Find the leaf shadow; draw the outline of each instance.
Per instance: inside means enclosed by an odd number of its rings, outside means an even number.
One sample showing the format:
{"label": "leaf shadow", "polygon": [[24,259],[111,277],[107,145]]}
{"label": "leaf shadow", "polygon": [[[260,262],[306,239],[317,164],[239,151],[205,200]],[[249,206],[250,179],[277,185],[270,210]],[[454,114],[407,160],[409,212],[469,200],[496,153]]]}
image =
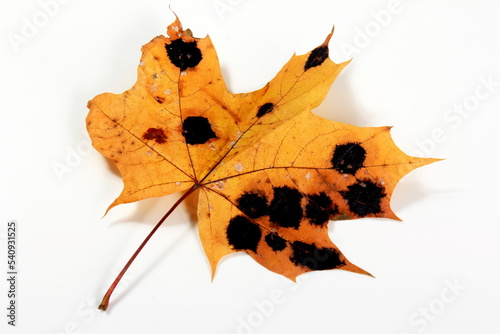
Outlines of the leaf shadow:
{"label": "leaf shadow", "polygon": [[[197,226],[196,218],[197,214],[198,195],[198,191],[195,191],[192,195],[186,198],[183,203],[184,211],[188,214],[188,218],[189,227],[186,229],[164,249],[161,253],[157,255],[155,260],[151,261],[149,265],[141,270],[136,278],[115,296],[110,304],[108,311],[112,310],[113,306],[119,303],[121,299],[125,297],[129,293],[136,287],[140,280],[144,279],[156,267],[158,262],[162,259],[165,259],[172,250],[178,247],[178,245],[184,238],[195,230]],[[165,197],[143,200],[138,203],[137,208],[134,213],[126,218],[127,222],[131,222],[144,223],[152,225],[156,225],[156,221],[153,220],[145,221],[144,217],[148,217],[152,215],[152,212],[159,212],[159,208],[162,208],[164,214],[167,210],[163,209],[163,205],[165,201]],[[179,198],[176,196],[168,196],[172,204]],[[186,223],[185,218],[173,224],[182,224]],[[203,252],[202,246],[200,240],[199,247],[200,252]],[[207,270],[209,270],[209,263],[206,261]],[[114,223],[124,223],[122,221]],[[171,221],[169,225],[173,225]]]}
{"label": "leaf shadow", "polygon": [[[145,224],[155,226],[158,222],[176,202],[181,196],[181,194],[173,194],[160,197],[155,197],[144,199],[134,203],[136,209],[131,213],[112,222],[111,225],[125,223],[134,223]],[[196,226],[197,214],[198,192],[195,192],[187,197],[180,206],[173,211],[174,219],[167,219],[164,224],[169,226],[173,226],[185,224],[187,222],[192,226]],[[180,217],[183,219],[175,219],[175,215],[179,218],[179,213],[187,213],[187,217]]]}
{"label": "leaf shadow", "polygon": [[345,123],[358,126],[365,126],[369,125],[367,121],[363,119],[363,106],[358,102],[358,98],[353,93],[351,78],[352,74],[348,73],[351,71],[349,65],[337,78],[323,102],[312,111],[317,115],[333,121]]}
{"label": "leaf shadow", "polygon": [[137,272],[137,276],[125,287],[116,295],[112,298],[107,311],[112,312],[113,307],[119,304],[121,300],[125,297],[136,287],[140,280],[144,279],[157,265],[160,260],[165,258],[172,250],[176,248],[181,241],[186,236],[191,232],[191,228],[184,231],[180,236],[167,246],[165,247],[164,251],[157,255],[156,259],[150,262],[150,265],[144,268],[139,272]]}
{"label": "leaf shadow", "polygon": [[456,193],[456,189],[443,189],[429,186],[417,179],[413,179],[401,180],[396,187],[391,199],[391,208],[396,212],[400,212],[412,208],[422,202],[430,201],[431,196],[441,196],[448,197]]}
{"label": "leaf shadow", "polygon": [[106,158],[105,159],[106,163],[108,167],[108,169],[112,174],[116,175],[116,176],[121,178],[121,174],[119,170],[114,163],[110,159]]}
{"label": "leaf shadow", "polygon": [[428,198],[428,191],[423,189],[423,185],[419,182],[415,180],[405,180],[398,183],[391,199],[391,206],[394,211],[402,211],[402,209],[406,209],[410,208],[414,205]]}

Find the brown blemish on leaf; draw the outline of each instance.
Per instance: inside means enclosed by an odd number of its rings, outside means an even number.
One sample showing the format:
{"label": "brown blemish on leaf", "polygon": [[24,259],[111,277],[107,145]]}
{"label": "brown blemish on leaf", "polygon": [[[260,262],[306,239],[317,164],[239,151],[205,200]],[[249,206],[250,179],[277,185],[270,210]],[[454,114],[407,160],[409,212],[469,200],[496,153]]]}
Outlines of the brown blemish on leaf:
{"label": "brown blemish on leaf", "polygon": [[143,135],[142,137],[147,140],[155,140],[157,143],[162,144],[166,142],[167,137],[162,129],[154,128],[149,128]]}
{"label": "brown blemish on leaf", "polygon": [[157,102],[161,104],[162,103],[165,101],[165,98],[160,96],[155,96],[154,98]]}

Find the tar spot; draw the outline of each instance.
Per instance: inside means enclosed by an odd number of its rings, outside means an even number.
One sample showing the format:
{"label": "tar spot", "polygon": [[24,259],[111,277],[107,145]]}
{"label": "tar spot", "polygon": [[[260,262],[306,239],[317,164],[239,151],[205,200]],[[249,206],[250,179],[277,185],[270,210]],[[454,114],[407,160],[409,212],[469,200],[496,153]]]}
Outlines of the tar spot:
{"label": "tar spot", "polygon": [[266,103],[262,105],[261,105],[258,110],[256,115],[257,117],[261,117],[270,112],[274,109],[275,105],[272,103]]}
{"label": "tar spot", "polygon": [[310,68],[318,66],[322,64],[329,56],[329,51],[328,46],[320,46],[311,51],[311,52],[304,66],[304,71],[308,70]]}
{"label": "tar spot", "polygon": [[230,245],[232,245],[235,250],[250,250],[256,252],[257,246],[260,240],[262,234],[260,229],[257,225],[253,223],[247,218],[243,216],[236,216],[230,220],[229,224],[226,231],[227,238]]}
{"label": "tar spot", "polygon": [[337,205],[333,204],[332,200],[323,192],[313,195],[308,196],[308,203],[306,207],[306,217],[309,218],[310,223],[314,225],[325,225],[334,214],[338,213],[338,209]]}
{"label": "tar spot", "polygon": [[339,173],[344,174],[349,174],[353,175],[362,167],[366,157],[366,150],[358,143],[346,143],[348,144],[336,145],[331,161],[334,167]]}
{"label": "tar spot", "polygon": [[270,248],[274,251],[280,251],[286,248],[286,241],[276,233],[272,232],[265,236],[265,241]]}
{"label": "tar spot", "polygon": [[255,193],[244,193],[237,201],[237,207],[245,214],[251,218],[258,218],[266,214],[267,214],[268,202],[266,197],[262,195]]}
{"label": "tar spot", "polygon": [[199,116],[190,116],[185,119],[183,123],[183,135],[187,143],[192,145],[199,144],[204,144],[209,140],[216,137],[207,118]]}
{"label": "tar spot", "polygon": [[161,144],[166,142],[166,139],[167,137],[162,129],[153,128],[149,128],[143,135],[143,138],[147,140],[154,140],[158,143]]}
{"label": "tar spot", "polygon": [[363,217],[369,214],[376,214],[381,212],[380,203],[382,198],[386,196],[384,192],[384,188],[369,180],[361,180],[354,184],[349,186],[347,191],[340,192],[343,197],[347,201],[350,211],[351,211],[361,217]]}
{"label": "tar spot", "polygon": [[198,65],[202,58],[201,50],[197,46],[197,41],[189,42],[185,42],[181,39],[176,39],[169,44],[165,44],[166,51],[169,58],[173,65],[177,66],[182,72],[188,68],[192,68]]}
{"label": "tar spot", "polygon": [[306,267],[312,270],[322,270],[333,269],[345,265],[345,263],[340,254],[335,248],[317,248],[315,244],[309,244],[299,241],[292,242],[292,249],[293,251],[290,260],[296,265]]}
{"label": "tar spot", "polygon": [[303,215],[303,211],[301,205],[302,194],[297,190],[286,186],[274,188],[274,197],[269,206],[269,215],[270,221],[279,225],[282,227],[290,227],[298,229]]}

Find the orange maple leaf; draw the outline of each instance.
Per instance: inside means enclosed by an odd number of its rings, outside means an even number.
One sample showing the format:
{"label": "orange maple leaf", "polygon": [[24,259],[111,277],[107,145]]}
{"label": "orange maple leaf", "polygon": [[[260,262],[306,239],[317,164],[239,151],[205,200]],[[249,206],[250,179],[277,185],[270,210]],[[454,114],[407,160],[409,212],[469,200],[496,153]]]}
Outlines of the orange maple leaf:
{"label": "orange maple leaf", "polygon": [[361,128],[320,118],[310,111],[323,100],[336,77],[349,62],[337,64],[329,59],[328,43],[333,33],[328,35],[324,43],[305,55],[294,55],[268,84],[254,92],[239,94],[229,93],[222,77],[216,53],[210,38],[196,38],[183,29],[177,17],[167,30],[169,37],[159,36],[143,46],[137,81],[133,87],[121,94],[103,93],[90,101],[87,128],[95,148],[116,164],[124,180],[124,190],[108,209],[116,205],[183,191],[184,195],[163,218],[134,255],[105,296],[100,308],[106,309],[112,290],[137,254],[158,227],[183,199],[198,190],[198,216],[200,237],[214,276],[219,259],[230,253],[243,250],[266,268],[294,280],[300,274],[314,270],[341,269],[364,274],[369,273],[349,262],[331,240],[327,230],[328,221],[372,217],[397,218],[390,207],[390,199],[397,182],[411,170],[437,160],[411,157],[402,152],[391,139],[388,127]]}

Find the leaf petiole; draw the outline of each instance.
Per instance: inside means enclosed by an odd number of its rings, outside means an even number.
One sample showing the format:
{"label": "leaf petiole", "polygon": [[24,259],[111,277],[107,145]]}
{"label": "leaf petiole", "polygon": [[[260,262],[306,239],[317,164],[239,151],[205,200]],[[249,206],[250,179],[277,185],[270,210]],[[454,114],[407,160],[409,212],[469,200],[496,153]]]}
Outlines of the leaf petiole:
{"label": "leaf petiole", "polygon": [[199,184],[195,184],[189,189],[177,200],[163,217],[159,221],[137,249],[122,269],[108,289],[103,298],[98,308],[99,309],[104,311],[108,308],[109,302],[111,295],[118,284],[124,275],[135,259],[150,239],[158,229],[168,217],[183,201],[197,189],[199,188]]}

